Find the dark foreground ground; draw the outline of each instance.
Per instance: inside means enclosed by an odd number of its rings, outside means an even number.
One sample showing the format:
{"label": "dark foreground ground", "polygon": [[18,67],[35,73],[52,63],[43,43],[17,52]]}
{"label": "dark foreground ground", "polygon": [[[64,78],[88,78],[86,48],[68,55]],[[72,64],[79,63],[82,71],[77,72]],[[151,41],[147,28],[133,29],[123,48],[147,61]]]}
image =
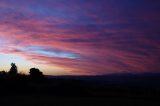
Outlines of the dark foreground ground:
{"label": "dark foreground ground", "polygon": [[160,74],[144,74],[138,75],[128,74],[123,75],[119,75],[97,76],[70,76],[64,76],[54,77],[48,76],[47,79],[39,80],[32,80],[25,76],[21,76],[10,78],[0,78],[0,106],[55,106],[62,105],[66,106],[70,105],[77,106],[75,105],[82,106],[84,105],[89,106],[95,106],[93,105],[100,106],[120,105],[135,106],[140,105],[142,106],[147,105],[156,106],[160,104]]}
{"label": "dark foreground ground", "polygon": [[41,96],[2,96],[4,97],[0,97],[1,100],[0,105],[3,106],[109,106],[113,105],[128,106],[159,106],[159,103],[160,105],[158,98],[157,100],[153,100],[141,98],[131,98],[113,97],[59,97]]}

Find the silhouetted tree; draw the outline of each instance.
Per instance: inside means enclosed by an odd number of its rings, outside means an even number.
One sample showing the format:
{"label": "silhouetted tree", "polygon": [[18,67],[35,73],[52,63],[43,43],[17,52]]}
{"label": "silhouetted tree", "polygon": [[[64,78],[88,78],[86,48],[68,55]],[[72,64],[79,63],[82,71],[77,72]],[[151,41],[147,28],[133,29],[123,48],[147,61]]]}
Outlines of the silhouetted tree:
{"label": "silhouetted tree", "polygon": [[44,75],[43,74],[39,69],[35,68],[31,68],[29,74],[30,72],[30,75],[31,79],[36,80],[43,80],[44,79]]}
{"label": "silhouetted tree", "polygon": [[17,65],[16,67],[15,63],[11,63],[11,67],[9,73],[11,75],[17,75],[17,71],[18,73],[17,69]]}

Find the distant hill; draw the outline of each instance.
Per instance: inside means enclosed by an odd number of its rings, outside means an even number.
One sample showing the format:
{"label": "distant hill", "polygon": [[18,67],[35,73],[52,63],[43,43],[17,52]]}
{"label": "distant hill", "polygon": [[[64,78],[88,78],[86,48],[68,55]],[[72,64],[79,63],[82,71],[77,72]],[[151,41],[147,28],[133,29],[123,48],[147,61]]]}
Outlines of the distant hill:
{"label": "distant hill", "polygon": [[101,85],[108,85],[106,84],[115,85],[131,86],[142,87],[160,87],[160,73],[148,73],[134,74],[130,74],[126,73],[128,74],[114,74],[106,75],[90,76],[46,76],[50,79],[56,79],[54,78],[59,79],[78,80],[86,81],[87,82],[96,84]]}

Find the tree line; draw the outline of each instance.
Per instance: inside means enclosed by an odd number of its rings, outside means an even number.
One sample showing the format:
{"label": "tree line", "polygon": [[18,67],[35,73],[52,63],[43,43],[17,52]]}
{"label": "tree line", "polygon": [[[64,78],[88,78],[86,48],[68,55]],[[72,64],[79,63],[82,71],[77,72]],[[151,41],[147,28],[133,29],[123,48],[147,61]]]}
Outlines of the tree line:
{"label": "tree line", "polygon": [[[0,78],[7,77],[12,77],[13,78],[19,76],[27,76],[27,75],[19,73],[18,74],[18,69],[15,63],[11,63],[11,67],[9,71],[8,72],[4,71],[0,71]],[[46,77],[42,74],[44,73],[42,72],[37,68],[31,68],[29,71],[29,75],[28,75],[31,79],[36,80],[41,80],[45,78]]]}

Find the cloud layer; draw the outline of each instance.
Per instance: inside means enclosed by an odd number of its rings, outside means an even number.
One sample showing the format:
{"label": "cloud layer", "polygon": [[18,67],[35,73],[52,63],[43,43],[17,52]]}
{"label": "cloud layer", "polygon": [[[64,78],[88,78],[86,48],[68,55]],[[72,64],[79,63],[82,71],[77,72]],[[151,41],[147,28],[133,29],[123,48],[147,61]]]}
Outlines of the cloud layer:
{"label": "cloud layer", "polygon": [[123,0],[119,1],[115,0],[20,0],[22,1],[14,0],[0,0],[0,54],[14,54],[23,57],[32,62],[41,62],[49,66],[55,65],[68,71],[69,74],[88,74],[86,75],[97,74],[120,73],[127,72],[160,72],[160,29],[160,17],[159,13],[160,9],[160,2],[156,0]]}

